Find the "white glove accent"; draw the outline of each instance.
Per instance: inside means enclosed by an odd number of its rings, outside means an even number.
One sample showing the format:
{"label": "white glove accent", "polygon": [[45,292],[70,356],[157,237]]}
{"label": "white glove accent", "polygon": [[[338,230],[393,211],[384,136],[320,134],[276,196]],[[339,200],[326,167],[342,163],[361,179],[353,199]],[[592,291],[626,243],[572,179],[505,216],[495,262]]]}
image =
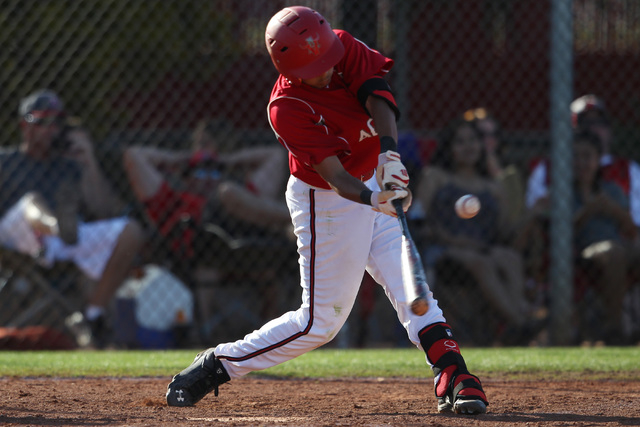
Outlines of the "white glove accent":
{"label": "white glove accent", "polygon": [[403,199],[403,209],[406,213],[411,204],[412,198],[411,192],[407,188],[393,187],[393,189],[381,191],[373,191],[371,198],[371,204],[374,210],[390,216],[397,217],[396,209],[393,205],[392,201],[398,199]]}
{"label": "white glove accent", "polygon": [[376,179],[379,186],[382,189],[388,188],[389,186],[408,187],[409,181],[409,176],[406,167],[402,164],[400,154],[394,151],[389,151],[379,154],[378,161],[378,165],[376,169]]}

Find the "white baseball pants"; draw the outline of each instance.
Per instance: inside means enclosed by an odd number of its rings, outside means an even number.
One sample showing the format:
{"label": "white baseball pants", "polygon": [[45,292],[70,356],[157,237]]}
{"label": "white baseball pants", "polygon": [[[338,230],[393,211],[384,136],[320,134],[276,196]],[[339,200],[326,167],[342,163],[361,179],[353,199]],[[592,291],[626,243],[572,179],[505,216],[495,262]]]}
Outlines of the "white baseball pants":
{"label": "white baseball pants", "polygon": [[[333,191],[314,188],[292,176],[288,184],[286,197],[297,238],[302,290],[302,304],[299,309],[284,314],[237,341],[218,345],[214,353],[222,362],[231,378],[238,378],[250,372],[265,369],[287,361],[323,345],[334,338],[345,322],[353,306],[366,268],[374,280],[381,285],[395,310],[411,341],[420,348],[418,332],[429,324],[446,321],[431,292],[427,293],[430,309],[424,316],[417,316],[412,313],[404,296],[400,258],[401,248],[401,231],[396,218],[373,211],[371,207],[353,202],[343,198]],[[365,183],[371,189],[378,189],[375,176]]]}

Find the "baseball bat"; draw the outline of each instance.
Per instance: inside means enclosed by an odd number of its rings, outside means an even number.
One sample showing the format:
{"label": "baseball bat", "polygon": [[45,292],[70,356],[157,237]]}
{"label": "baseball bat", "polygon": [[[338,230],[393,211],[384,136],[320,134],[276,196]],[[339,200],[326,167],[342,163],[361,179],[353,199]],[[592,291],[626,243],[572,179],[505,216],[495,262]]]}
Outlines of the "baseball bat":
{"label": "baseball bat", "polygon": [[427,299],[428,287],[424,270],[419,253],[410,233],[407,222],[406,216],[402,206],[402,199],[397,199],[392,202],[396,210],[397,215],[402,233],[401,264],[402,272],[402,279],[407,300],[411,302],[410,308],[413,313],[420,316],[425,314],[429,307]]}

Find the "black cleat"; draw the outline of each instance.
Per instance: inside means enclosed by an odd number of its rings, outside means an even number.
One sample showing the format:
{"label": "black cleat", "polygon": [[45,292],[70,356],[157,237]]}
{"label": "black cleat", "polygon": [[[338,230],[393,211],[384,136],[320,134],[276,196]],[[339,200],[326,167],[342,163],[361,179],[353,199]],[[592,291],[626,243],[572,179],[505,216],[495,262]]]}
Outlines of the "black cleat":
{"label": "black cleat", "polygon": [[437,397],[438,403],[438,413],[453,413],[467,415],[476,415],[486,413],[488,404],[487,400],[479,379],[475,376],[468,373],[456,370],[451,379],[446,395]]}
{"label": "black cleat", "polygon": [[452,404],[449,397],[447,396],[443,398],[438,398],[438,413],[450,413],[454,412],[458,414],[473,415],[483,414],[486,413],[487,407],[485,403],[479,398],[458,397],[454,403]]}
{"label": "black cleat", "polygon": [[216,397],[218,394],[218,386],[230,380],[230,378],[220,361],[215,357],[213,347],[198,354],[191,365],[173,377],[172,381],[168,386],[166,396],[167,402],[169,406],[180,406],[178,407],[192,406],[199,401],[206,395],[214,390]]}

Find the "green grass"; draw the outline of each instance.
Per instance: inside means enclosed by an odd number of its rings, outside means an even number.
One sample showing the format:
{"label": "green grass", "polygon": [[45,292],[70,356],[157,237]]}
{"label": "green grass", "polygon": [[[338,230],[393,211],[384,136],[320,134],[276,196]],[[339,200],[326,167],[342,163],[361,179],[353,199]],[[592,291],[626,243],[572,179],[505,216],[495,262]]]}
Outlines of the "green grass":
{"label": "green grass", "polygon": [[[472,348],[462,350],[468,366],[473,373],[485,376],[506,376],[530,378],[546,378],[564,376],[595,379],[600,378],[620,378],[640,380],[640,347],[570,348]],[[171,376],[184,368],[192,361],[196,351],[190,350],[172,350],[168,351],[66,351],[0,352],[0,377],[14,376],[23,377],[101,377],[142,377]],[[256,374],[279,377],[304,378],[377,377],[397,377],[412,378],[431,377],[431,372],[426,367],[424,353],[416,349],[348,350],[318,349],[298,358]]]}

